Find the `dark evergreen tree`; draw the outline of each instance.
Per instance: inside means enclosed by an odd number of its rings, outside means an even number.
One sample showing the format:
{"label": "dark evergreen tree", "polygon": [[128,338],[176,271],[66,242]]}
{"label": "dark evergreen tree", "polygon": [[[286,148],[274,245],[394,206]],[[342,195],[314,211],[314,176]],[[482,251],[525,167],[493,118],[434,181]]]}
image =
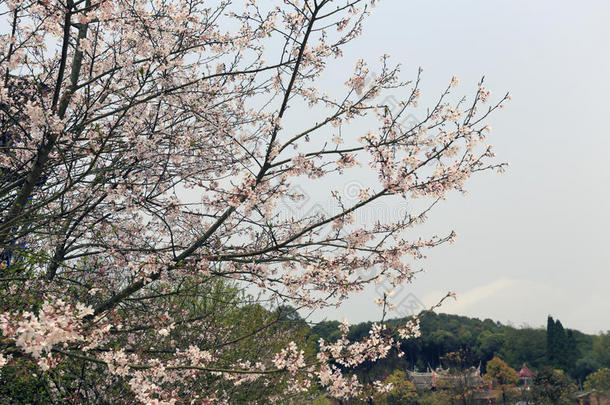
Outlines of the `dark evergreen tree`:
{"label": "dark evergreen tree", "polygon": [[547,360],[549,364],[554,364],[556,360],[557,346],[557,334],[555,326],[555,322],[552,316],[549,315],[547,319],[546,343],[546,350]]}
{"label": "dark evergreen tree", "polygon": [[578,351],[576,339],[573,331],[569,329],[566,332],[566,351],[565,356],[566,370],[570,375],[574,376],[575,367],[576,363],[580,356]]}
{"label": "dark evergreen tree", "polygon": [[565,329],[559,320],[555,320],[549,315],[547,322],[547,343],[546,354],[548,365],[555,367],[553,368],[561,369],[574,375],[575,371],[575,366],[580,356],[577,345],[576,338],[573,330]]}

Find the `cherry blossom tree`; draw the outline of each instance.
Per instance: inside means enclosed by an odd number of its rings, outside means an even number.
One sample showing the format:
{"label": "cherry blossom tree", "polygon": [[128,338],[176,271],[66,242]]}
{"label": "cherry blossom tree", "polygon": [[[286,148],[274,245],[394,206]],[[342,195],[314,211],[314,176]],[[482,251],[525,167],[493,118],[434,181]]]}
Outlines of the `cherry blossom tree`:
{"label": "cherry blossom tree", "polygon": [[[285,0],[272,3],[190,0],[11,0],[2,2],[0,133],[0,247],[1,251],[0,368],[29,363],[44,382],[53,401],[138,401],[144,403],[230,403],[232,387],[247,384],[278,387],[264,401],[281,401],[320,385],[331,396],[347,398],[365,391],[348,369],[384,357],[399,340],[418,335],[416,318],[395,332],[377,323],[365,341],[349,342],[345,324],[343,337],[335,342],[319,341],[317,354],[288,339],[295,331],[278,327],[273,308],[316,310],[337,305],[369,284],[383,282],[392,287],[413,279],[413,261],[422,258],[425,249],[453,240],[454,234],[426,239],[412,234],[438,200],[452,190],[462,191],[466,180],[477,171],[503,168],[485,141],[490,129],[485,119],[508,99],[508,95],[493,102],[481,81],[471,98],[452,96],[459,80],[451,78],[446,89],[418,122],[406,124],[403,118],[418,105],[421,70],[413,81],[400,81],[399,68],[385,54],[372,66],[360,59],[345,77],[344,93],[331,96],[314,85],[341,55],[343,48],[359,36],[374,0]],[[296,186],[305,179],[325,187],[327,179],[355,170],[374,174],[377,180],[361,186],[357,201],[348,201],[341,191],[327,190],[335,205],[332,213],[285,215],[283,202],[305,198]],[[424,207],[392,219],[361,221],[356,217],[367,205],[383,201],[424,201]],[[395,109],[382,102],[388,93],[405,95]],[[255,322],[245,309],[258,306],[269,311]],[[306,126],[294,118],[306,113],[313,118]],[[218,288],[236,289],[242,293],[218,294]],[[384,308],[392,306],[385,295],[381,302]],[[237,310],[243,310],[243,320],[235,319]]]}

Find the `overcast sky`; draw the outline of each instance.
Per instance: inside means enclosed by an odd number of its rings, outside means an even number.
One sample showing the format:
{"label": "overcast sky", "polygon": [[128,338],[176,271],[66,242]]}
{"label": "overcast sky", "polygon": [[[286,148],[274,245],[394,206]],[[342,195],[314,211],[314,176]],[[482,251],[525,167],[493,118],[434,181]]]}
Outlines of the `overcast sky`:
{"label": "overcast sky", "polygon": [[[468,182],[469,195],[452,194],[430,217],[429,228],[441,231],[454,229],[458,235],[457,243],[430,250],[425,273],[406,289],[400,292],[404,304],[414,303],[414,297],[426,306],[431,305],[448,290],[456,291],[460,299],[443,307],[440,311],[492,319],[516,325],[543,326],[549,314],[561,320],[565,327],[593,333],[610,329],[610,172],[608,165],[610,156],[607,120],[610,116],[610,24],[610,1],[480,1],[382,0],[375,9],[363,36],[346,51],[347,62],[359,57],[372,61],[385,51],[404,64],[405,77],[412,77],[418,66],[424,67],[423,86],[424,100],[436,98],[454,74],[461,79],[460,91],[471,95],[480,76],[485,75],[487,86],[498,96],[509,90],[514,100],[491,118],[493,134],[490,140],[499,159],[512,164],[504,176],[485,172]],[[378,319],[380,311],[372,302],[376,292],[370,289],[336,311],[324,314],[330,319],[344,317],[353,322]],[[335,69],[336,83],[343,85],[346,69]]]}

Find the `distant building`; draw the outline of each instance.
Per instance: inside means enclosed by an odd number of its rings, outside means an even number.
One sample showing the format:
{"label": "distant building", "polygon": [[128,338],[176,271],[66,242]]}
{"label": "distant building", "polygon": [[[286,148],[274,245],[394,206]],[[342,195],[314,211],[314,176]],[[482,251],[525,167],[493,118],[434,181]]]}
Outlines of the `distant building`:
{"label": "distant building", "polygon": [[469,387],[478,387],[483,385],[483,379],[481,376],[480,366],[476,368],[472,367],[459,374],[450,374],[448,370],[444,370],[440,368],[433,370],[429,368],[427,372],[421,373],[414,371],[407,371],[409,378],[413,383],[417,389],[429,390],[433,390],[441,388],[448,388],[453,387],[459,384],[463,384]]}
{"label": "distant building", "polygon": [[532,381],[534,374],[526,365],[525,362],[519,372],[519,375],[520,379],[519,384],[526,388],[531,386],[532,385]]}
{"label": "distant building", "polygon": [[459,374],[450,374],[448,370],[441,369],[433,370],[429,368],[427,372],[423,372],[407,371],[409,377],[417,389],[426,390],[434,390],[444,388],[449,388],[461,384],[471,387],[478,387],[484,384],[483,380],[480,374],[480,367],[476,368],[472,367]]}
{"label": "distant building", "polygon": [[427,372],[423,372],[407,371],[409,378],[418,390],[453,390],[470,392],[471,397],[474,403],[483,405],[495,404],[496,392],[488,389],[480,373],[480,367],[472,367],[459,373],[451,373],[447,370],[441,369],[433,370],[429,368]]}

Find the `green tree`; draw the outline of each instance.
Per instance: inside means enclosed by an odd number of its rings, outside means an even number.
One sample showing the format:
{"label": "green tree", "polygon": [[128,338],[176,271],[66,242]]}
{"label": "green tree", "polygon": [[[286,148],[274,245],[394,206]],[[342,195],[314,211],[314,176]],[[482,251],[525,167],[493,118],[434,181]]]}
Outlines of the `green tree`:
{"label": "green tree", "polygon": [[417,402],[418,405],[448,405],[452,404],[452,400],[447,393],[443,392],[435,391],[428,391],[430,392],[423,393],[420,397]]}
{"label": "green tree", "polygon": [[316,335],[317,338],[322,338],[328,342],[336,342],[341,336],[341,332],[339,328],[341,322],[337,321],[321,321],[315,325],[311,328],[311,332]]}
{"label": "green tree", "polygon": [[538,329],[526,328],[522,329],[506,328],[504,332],[505,338],[505,342],[498,355],[508,363],[511,367],[516,368],[520,367],[524,362],[535,368],[537,368],[547,364],[546,357],[546,346],[545,337],[546,333],[544,329]]}
{"label": "green tree", "polygon": [[598,359],[593,352],[586,353],[582,358],[577,360],[574,366],[574,372],[573,376],[580,381],[584,381],[587,376],[592,373],[601,368],[601,364]]}
{"label": "green tree", "polygon": [[587,390],[595,390],[595,394],[598,405],[600,402],[600,396],[610,396],[610,369],[606,368],[603,368],[589,375],[586,379],[583,387]]}
{"label": "green tree", "polygon": [[384,381],[386,384],[390,383],[394,386],[389,392],[379,395],[375,399],[375,404],[384,405],[398,405],[415,404],[417,400],[418,396],[415,385],[410,381],[408,380],[407,375],[404,371],[397,369],[392,372]]}
{"label": "green tree", "polygon": [[559,320],[555,320],[549,315],[547,322],[547,349],[546,351],[548,363],[556,368],[559,368],[572,373],[574,369],[575,363],[578,357],[578,351],[575,338],[573,331],[565,329]]}
{"label": "green tree", "polygon": [[547,345],[546,350],[547,360],[549,364],[556,368],[563,368],[563,363],[567,346],[567,341],[564,329],[559,319],[555,321],[552,316],[549,316],[547,320]]}
{"label": "green tree", "polygon": [[603,367],[607,367],[610,368],[610,331],[605,332],[607,333],[602,333],[598,336],[594,338],[593,347],[593,351],[595,354],[596,358],[598,358]]}
{"label": "green tree", "polygon": [[23,360],[19,360],[14,363],[1,369],[0,376],[0,403],[4,404],[15,403],[24,403],[39,404],[50,403],[50,397],[47,391],[49,387],[45,385],[41,378],[34,377],[37,371],[33,365]]}
{"label": "green tree", "polygon": [[538,371],[534,377],[532,389],[534,398],[537,404],[543,404],[562,405],[571,403],[577,388],[569,376],[565,374],[562,370],[556,370],[551,367],[543,367]]}
{"label": "green tree", "polygon": [[487,363],[487,370],[486,379],[492,383],[494,388],[501,390],[503,404],[507,403],[508,398],[510,391],[517,383],[519,379],[519,374],[505,362],[498,357],[495,357]]}
{"label": "green tree", "polygon": [[564,369],[574,378],[576,374],[576,363],[579,358],[579,353],[575,334],[573,330],[567,328],[565,342],[566,346],[566,350],[563,357]]}
{"label": "green tree", "polygon": [[505,337],[504,333],[499,333],[486,330],[481,333],[478,336],[476,344],[476,352],[479,358],[483,361],[488,361],[498,353],[501,349],[505,343]]}
{"label": "green tree", "polygon": [[553,317],[549,315],[547,319],[546,338],[546,350],[547,360],[552,363],[554,360],[555,353],[557,352],[556,343],[556,338],[555,323]]}
{"label": "green tree", "polygon": [[[311,337],[309,327],[293,308],[285,306],[274,309],[266,309],[246,295],[232,282],[212,277],[204,283],[192,283],[187,277],[183,281],[182,294],[164,296],[163,301],[166,308],[177,308],[202,319],[194,328],[181,321],[179,313],[168,312],[176,321],[174,327],[165,335],[161,336],[156,326],[142,323],[131,326],[140,330],[141,337],[147,341],[147,345],[141,345],[143,352],[170,352],[173,345],[188,344],[214,349],[230,340],[232,349],[219,355],[219,360],[225,363],[241,361],[253,362],[260,358],[270,357],[292,340],[310,356],[315,353],[315,343]],[[78,396],[67,390],[59,392],[66,402],[53,401],[54,382],[75,380],[79,376],[91,382],[104,378],[104,369],[90,366],[85,362],[78,359],[66,359],[56,369],[50,370],[45,374],[41,373],[23,358],[19,358],[16,363],[1,369],[0,376],[0,404],[97,403],[107,403],[101,399],[106,395],[116,399],[111,403],[131,403],[127,380],[116,378],[107,392],[103,393],[91,388],[88,392],[88,397]],[[203,391],[205,387],[214,386],[223,391],[231,403],[256,403],[278,394],[288,386],[285,378],[278,374],[269,385],[258,381],[253,381],[246,384],[236,384],[219,376],[210,375],[192,379],[186,384],[177,386],[178,392],[189,390]],[[292,398],[298,403],[302,403],[311,396],[317,394],[315,385],[310,392],[295,394]],[[128,345],[128,340],[117,340],[117,344]]]}

